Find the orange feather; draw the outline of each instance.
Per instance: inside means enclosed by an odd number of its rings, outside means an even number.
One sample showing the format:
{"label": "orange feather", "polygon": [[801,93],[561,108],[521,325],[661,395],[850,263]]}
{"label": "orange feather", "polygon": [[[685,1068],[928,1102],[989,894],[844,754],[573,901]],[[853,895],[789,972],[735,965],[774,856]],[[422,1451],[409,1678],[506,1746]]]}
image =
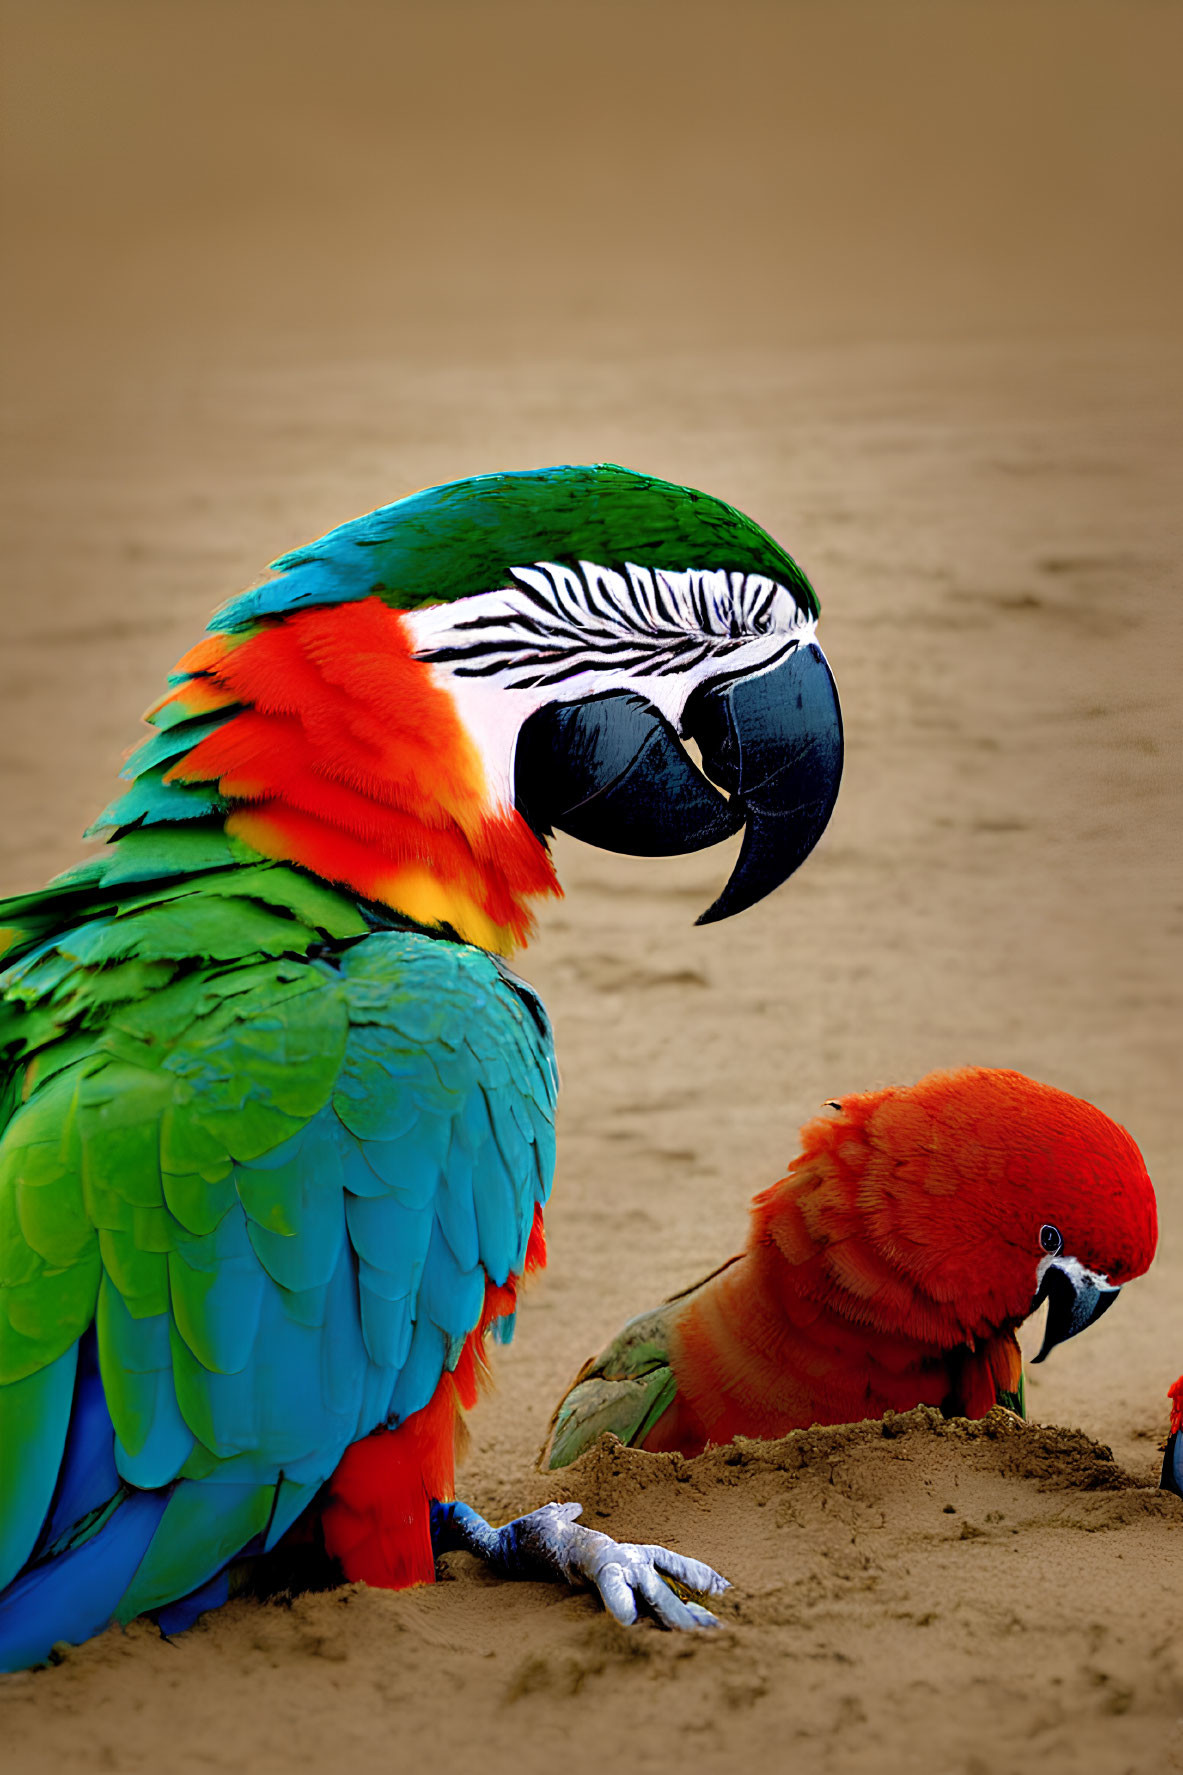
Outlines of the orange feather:
{"label": "orange feather", "polygon": [[169,769],[166,780],[215,783],[231,807],[226,829],[268,856],[292,862],[427,924],[451,925],[463,937],[498,950],[524,943],[532,929],[531,898],[560,892],[547,851],[515,809],[491,804],[480,756],[447,689],[414,654],[402,615],[372,598],[341,606],[296,612],[241,637],[207,637],[180,664],[195,676],[170,694],[188,710],[242,707]]}

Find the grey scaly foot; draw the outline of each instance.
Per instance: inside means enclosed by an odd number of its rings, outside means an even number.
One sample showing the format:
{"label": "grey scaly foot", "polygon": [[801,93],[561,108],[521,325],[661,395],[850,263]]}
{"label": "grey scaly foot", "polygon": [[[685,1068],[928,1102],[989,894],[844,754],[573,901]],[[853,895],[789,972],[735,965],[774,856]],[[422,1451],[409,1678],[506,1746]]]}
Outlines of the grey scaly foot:
{"label": "grey scaly foot", "polygon": [[577,1522],[583,1507],[577,1503],[550,1503],[497,1529],[465,1503],[433,1504],[432,1539],[436,1553],[461,1550],[476,1554],[505,1576],[558,1577],[569,1583],[584,1582],[594,1587],[615,1619],[627,1626],[636,1620],[640,1601],[664,1626],[673,1629],[696,1629],[720,1626],[716,1616],[698,1603],[681,1600],[664,1580],[668,1578],[699,1594],[716,1595],[729,1588],[729,1582],[707,1565],[652,1544],[620,1543]]}

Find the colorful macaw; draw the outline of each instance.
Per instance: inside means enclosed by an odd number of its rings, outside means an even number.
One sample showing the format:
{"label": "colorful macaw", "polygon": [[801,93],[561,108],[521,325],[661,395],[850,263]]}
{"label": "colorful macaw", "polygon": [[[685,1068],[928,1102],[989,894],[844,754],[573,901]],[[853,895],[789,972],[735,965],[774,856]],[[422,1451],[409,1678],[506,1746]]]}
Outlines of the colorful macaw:
{"label": "colorful macaw", "polygon": [[587,1363],[554,1414],[546,1458],[552,1468],[568,1464],[605,1430],[646,1449],[692,1454],[740,1435],[768,1439],[808,1425],[850,1422],[929,1404],[950,1415],[983,1416],[997,1402],[1023,1412],[1023,1372],[1016,1327],[1046,1300],[1048,1309],[1039,1363],[1056,1344],[1086,1328],[1113,1304],[1121,1285],[1150,1267],[1157,1241],[1156,1199],[1139,1150],[1127,1132],[1090,1104],[1011,1071],[965,1068],[928,1075],[913,1087],[881,1089],[836,1100],[801,1130],[802,1150],[783,1179],[753,1199],[747,1247],[700,1283],[629,1323],[602,1353]]}
{"label": "colorful macaw", "polygon": [[40,891],[0,905],[0,1668],[16,1668],[141,1613],[173,1632],[222,1599],[280,1545],[311,1544],[345,1577],[393,1587],[432,1578],[439,1549],[466,1545],[508,1571],[539,1569],[590,1580],[624,1621],[642,1601],[671,1626],[707,1624],[707,1610],[679,1600],[657,1573],[709,1593],[724,1582],[701,1563],[585,1530],[558,1504],[495,1530],[453,1497],[454,1436],[479,1387],[486,1335],[510,1336],[519,1281],[545,1258],[541,1212],[552,1184],[556,1077],[549,1024],[537,996],[502,959],[528,938],[531,899],[559,892],[546,841],[554,828],[631,855],[686,853],[745,829],[736,869],[701,923],[743,910],[787,878],[817,842],[837,795],[843,744],[836,690],[815,636],[817,601],[801,570],[760,527],[718,499],[611,465],[486,476],[432,489],[356,520],[274,563],[275,576],[222,608],[147,717],[155,731],[125,766],[129,786],[96,823],[108,846]]}
{"label": "colorful macaw", "polygon": [[1172,1490],[1183,1499],[1183,1376],[1179,1377],[1169,1391],[1168,1395],[1172,1406],[1168,1439],[1165,1449],[1160,1485],[1162,1489]]}

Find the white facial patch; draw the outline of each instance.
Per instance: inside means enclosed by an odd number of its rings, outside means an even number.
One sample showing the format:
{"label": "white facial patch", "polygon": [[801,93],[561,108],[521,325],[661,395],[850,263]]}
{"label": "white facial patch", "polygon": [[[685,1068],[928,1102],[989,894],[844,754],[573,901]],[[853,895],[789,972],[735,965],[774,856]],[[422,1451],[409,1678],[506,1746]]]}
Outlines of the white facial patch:
{"label": "white facial patch", "polygon": [[678,572],[626,564],[624,572],[581,560],[577,568],[544,562],[512,570],[514,585],[452,603],[426,607],[405,614],[418,654],[458,678],[494,679],[501,690],[530,693],[530,705],[578,699],[594,690],[622,686],[641,688],[652,702],[675,720],[695,684],[735,669],[744,675],[764,667],[812,637],[816,622],[787,589],[764,575],[694,569]]}
{"label": "white facial patch", "polygon": [[512,803],[514,750],[521,725],[537,708],[613,690],[632,690],[658,708],[677,729],[690,694],[701,683],[760,672],[813,639],[817,621],[787,588],[765,575],[702,569],[675,571],[626,564],[623,572],[584,560],[576,568],[546,561],[511,569],[513,583],[498,590],[404,613],[417,657],[429,662],[449,683],[466,726],[481,751],[495,800],[507,806]]}
{"label": "white facial patch", "polygon": [[1078,1289],[1082,1287],[1091,1288],[1103,1293],[1117,1293],[1119,1285],[1111,1284],[1107,1277],[1085,1267],[1076,1258],[1053,1252],[1041,1259],[1037,1267],[1037,1287],[1041,1286],[1047,1269],[1054,1264]]}

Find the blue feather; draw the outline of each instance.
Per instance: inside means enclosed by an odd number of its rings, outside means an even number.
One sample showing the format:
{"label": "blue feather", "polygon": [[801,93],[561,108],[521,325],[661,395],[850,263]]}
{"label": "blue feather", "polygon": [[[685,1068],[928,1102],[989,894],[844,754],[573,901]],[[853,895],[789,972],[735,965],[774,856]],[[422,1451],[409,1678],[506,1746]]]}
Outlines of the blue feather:
{"label": "blue feather", "polygon": [[218,1573],[210,1581],[188,1595],[156,1611],[155,1618],[162,1634],[170,1637],[188,1629],[204,1613],[221,1606],[230,1598],[230,1574],[227,1568]]}
{"label": "blue feather", "polygon": [[167,1507],[170,1493],[132,1491],[124,1498],[102,1529],[85,1543],[29,1570],[0,1595],[0,1670],[16,1670],[44,1661],[56,1642],[79,1643],[102,1631],[112,1618],[135,1573]]}
{"label": "blue feather", "polygon": [[51,1545],[91,1513],[114,1497],[120,1490],[120,1477],[115,1464],[115,1433],[99,1373],[95,1331],[91,1328],[79,1342],[77,1372],[67,1441],[62,1459],[53,1509],[44,1534],[45,1545]]}

